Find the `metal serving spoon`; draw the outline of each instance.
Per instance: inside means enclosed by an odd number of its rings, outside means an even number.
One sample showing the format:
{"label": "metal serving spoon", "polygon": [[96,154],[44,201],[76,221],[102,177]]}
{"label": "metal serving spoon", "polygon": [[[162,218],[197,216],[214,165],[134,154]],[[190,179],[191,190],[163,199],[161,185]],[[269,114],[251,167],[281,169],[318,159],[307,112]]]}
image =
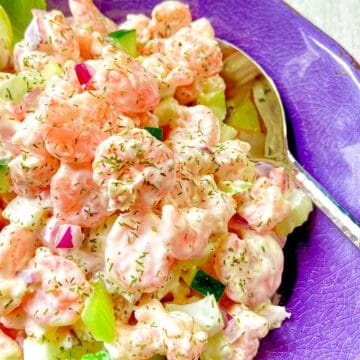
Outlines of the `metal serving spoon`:
{"label": "metal serving spoon", "polygon": [[[256,151],[250,154],[252,160],[270,163],[285,168],[299,186],[311,199],[316,206],[352,241],[354,245],[360,249],[360,222],[353,217],[298,163],[288,149],[286,119],[284,110],[280,95],[273,81],[265,71],[251,58],[241,50],[222,40],[218,40],[223,53],[224,67],[221,74],[226,84],[226,101],[241,102],[246,94],[250,94],[262,121],[263,141],[257,141],[254,147]],[[250,134],[250,137],[244,140],[251,140],[251,132],[243,134]]]}

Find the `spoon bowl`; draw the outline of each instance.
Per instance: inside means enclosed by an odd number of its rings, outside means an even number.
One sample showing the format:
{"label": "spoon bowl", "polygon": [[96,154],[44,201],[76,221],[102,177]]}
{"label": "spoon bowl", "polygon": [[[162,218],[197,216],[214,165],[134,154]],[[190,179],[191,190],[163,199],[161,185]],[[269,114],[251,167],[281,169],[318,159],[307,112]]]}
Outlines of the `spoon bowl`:
{"label": "spoon bowl", "polygon": [[[270,163],[284,168],[302,190],[310,197],[313,202],[353,243],[360,250],[360,222],[338,203],[297,161],[289,151],[287,139],[287,129],[285,112],[279,92],[274,82],[260,65],[244,52],[225,41],[218,39],[223,55],[224,65],[221,75],[226,84],[226,96],[228,112],[231,116],[226,119],[231,123],[232,119],[241,116],[247,119],[242,129],[237,129],[239,138],[250,143],[252,147],[250,154],[252,160]],[[242,110],[238,115],[234,110],[240,104],[244,104]],[[257,121],[252,120],[256,115]],[[251,105],[246,106],[246,101]]]}

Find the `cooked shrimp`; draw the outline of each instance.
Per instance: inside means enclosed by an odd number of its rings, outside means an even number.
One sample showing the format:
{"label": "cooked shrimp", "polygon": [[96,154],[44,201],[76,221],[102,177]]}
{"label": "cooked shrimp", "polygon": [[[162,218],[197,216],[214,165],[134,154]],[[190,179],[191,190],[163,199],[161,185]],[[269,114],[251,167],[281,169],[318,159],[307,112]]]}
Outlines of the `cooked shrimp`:
{"label": "cooked shrimp", "polygon": [[90,33],[97,32],[104,36],[111,32],[116,30],[117,27],[115,23],[101,13],[92,0],[69,0],[69,7],[73,17],[74,27],[77,28],[81,28],[86,30]]}
{"label": "cooked shrimp", "polygon": [[172,262],[172,258],[168,253],[167,245],[169,236],[168,229],[164,225],[164,220],[152,212],[141,212],[136,211],[128,213],[121,214],[115,222],[107,238],[105,252],[106,266],[106,270],[115,281],[120,282],[127,290],[141,290],[144,292],[149,292],[153,291],[165,283],[170,274]]}
{"label": "cooked shrimp", "polygon": [[169,61],[166,57],[167,56],[158,53],[145,57],[144,58],[142,64],[146,70],[152,74],[158,81],[159,90],[162,97],[171,96],[174,94],[176,88],[180,86],[185,86],[191,84],[193,81],[193,74],[185,67],[180,65],[176,65]]}
{"label": "cooked shrimp", "polygon": [[213,229],[213,217],[211,213],[204,209],[193,207],[178,212],[173,206],[165,205],[162,213],[163,227],[167,229],[168,239],[168,245],[169,253],[175,258],[183,260],[200,257],[203,253],[207,245]]}
{"label": "cooked shrimp", "polygon": [[265,177],[259,177],[256,181],[250,191],[249,199],[242,204],[238,209],[238,213],[246,220],[252,229],[261,232],[270,231],[278,223],[287,217],[290,211],[290,205],[283,195],[281,189],[277,186],[272,184],[273,181]]}
{"label": "cooked shrimp", "polygon": [[10,224],[3,228],[0,234],[0,275],[3,277],[14,277],[17,272],[23,269],[34,255],[37,245],[37,237],[36,233],[23,228],[16,224]]}
{"label": "cooked shrimp", "polygon": [[236,203],[230,194],[220,191],[217,186],[212,175],[208,175],[201,177],[198,181],[200,200],[199,204],[197,206],[208,211],[212,218],[211,226],[210,227],[212,234],[216,234],[227,233],[228,229],[228,224],[230,220],[236,211]]}
{"label": "cooked shrimp", "polygon": [[54,215],[59,219],[65,223],[87,227],[95,226],[101,223],[110,214],[107,210],[107,203],[99,188],[94,182],[92,178],[92,171],[90,165],[83,164],[76,165],[62,164],[57,172],[53,177],[51,182],[50,193],[54,208]]}
{"label": "cooked shrimp", "polygon": [[280,284],[284,258],[281,248],[276,239],[271,234],[263,235],[259,235],[251,231],[244,231],[243,239],[239,239],[237,235],[230,233],[221,237],[220,244],[215,254],[215,258],[214,269],[221,282],[223,282],[226,286],[225,292],[229,298],[236,302],[252,306],[257,305],[266,301],[274,294]]}
{"label": "cooked shrimp", "polygon": [[199,32],[200,32],[205,36],[209,38],[215,38],[215,32],[209,20],[205,18],[199,18],[191,23],[190,26],[192,28]]}
{"label": "cooked shrimp", "polygon": [[248,178],[242,178],[243,169],[247,167],[249,163],[248,157],[247,156],[250,150],[250,146],[248,143],[238,140],[229,140],[219,144],[213,149],[214,153],[214,162],[216,163],[215,172],[216,181],[220,182],[226,180],[226,181],[237,180],[252,181],[255,176],[255,171],[252,177]]}
{"label": "cooked shrimp", "polygon": [[119,25],[119,29],[131,30],[136,29],[136,39],[139,51],[141,50],[143,45],[144,45],[149,41],[151,37],[149,27],[150,18],[142,14],[128,14],[125,21]]}
{"label": "cooked shrimp", "polygon": [[13,189],[19,196],[32,197],[40,193],[50,185],[51,179],[56,172],[59,166],[59,161],[55,158],[46,153],[40,154],[33,153],[23,150],[22,153],[9,162],[10,176],[12,181]]}
{"label": "cooked shrimp", "polygon": [[169,137],[170,141],[181,142],[189,141],[199,146],[208,147],[216,146],[219,142],[220,138],[220,126],[217,118],[209,107],[202,105],[196,105],[198,106],[186,107],[181,107],[181,116],[178,120],[178,126],[170,133]]}
{"label": "cooked shrimp", "polygon": [[124,131],[118,135],[114,135],[102,142],[96,150],[95,158],[93,163],[94,175],[94,180],[103,190],[106,195],[109,199],[109,209],[115,209],[126,210],[133,206],[136,202],[142,206],[152,206],[166,195],[171,189],[175,180],[175,165],[173,153],[167,146],[158,140],[145,130],[139,129],[132,129]]}
{"label": "cooked shrimp", "polygon": [[[174,185],[170,191],[169,195],[172,201],[175,202],[178,208],[183,208],[190,207],[190,204],[196,193],[196,187],[197,185],[190,170],[185,166],[180,163],[176,165],[176,177]],[[166,203],[168,199],[164,199],[164,203]]]}
{"label": "cooked shrimp", "polygon": [[152,17],[150,21],[149,27],[152,35],[152,37],[167,38],[173,35],[179,30],[184,27],[188,26],[191,22],[192,18],[190,10],[188,5],[182,3],[177,1],[164,1],[155,6],[152,12]]}
{"label": "cooked shrimp", "polygon": [[33,50],[33,51],[27,49],[24,43],[24,41],[20,41],[15,45],[13,53],[14,62],[14,66],[16,71],[22,71],[31,70],[40,71],[44,69],[47,64],[54,63],[58,63],[54,55],[50,55],[42,52]]}
{"label": "cooked shrimp", "polygon": [[[79,162],[83,163],[92,161],[96,149],[102,140],[114,133],[119,131],[119,127],[116,118],[112,112],[108,103],[101,96],[95,96],[90,92],[84,92],[76,95],[66,101],[58,99],[52,99],[48,107],[45,122],[45,138],[46,147],[50,154],[58,158],[64,162]],[[106,127],[104,132],[103,127]]]}
{"label": "cooked shrimp", "polygon": [[254,358],[257,352],[260,343],[259,340],[268,334],[270,326],[269,322],[263,317],[250,310],[246,306],[240,305],[233,305],[228,310],[232,317],[232,318],[223,332],[225,337],[230,344],[231,354],[228,360],[233,360],[240,359],[249,360]]}
{"label": "cooked shrimp", "polygon": [[108,47],[103,50],[103,59],[96,68],[92,83],[97,91],[104,95],[111,104],[120,111],[127,113],[137,113],[145,112],[150,110],[159,103],[160,98],[157,81],[150,73],[145,70],[143,66],[125,52],[119,51],[114,51],[114,49]]}
{"label": "cooked shrimp", "polygon": [[0,158],[11,158],[17,155],[19,152],[18,146],[12,143],[12,137],[18,130],[21,126],[21,123],[15,120],[12,120],[5,118],[0,117],[0,135],[1,133],[0,141]]}
{"label": "cooked shrimp", "polygon": [[29,265],[29,270],[33,272],[35,277],[34,292],[25,299],[24,306],[25,312],[38,324],[45,327],[51,326],[56,327],[74,324],[80,317],[86,297],[90,294],[91,288],[82,271],[71,261],[55,255],[51,254],[50,250],[43,248],[39,248],[36,252],[36,256]]}
{"label": "cooked shrimp", "polygon": [[157,354],[166,355],[168,360],[189,360],[198,359],[207,340],[207,333],[197,330],[193,318],[189,315],[178,311],[166,312],[160,302],[156,300],[152,300],[139,308],[135,312],[135,317],[138,321],[137,325],[132,326],[128,325],[118,324],[116,328],[116,339],[114,343],[105,345],[110,354],[111,358],[115,360],[145,360]]}
{"label": "cooked shrimp", "polygon": [[216,40],[207,36],[199,31],[191,27],[186,27],[181,29],[173,36],[165,41],[164,52],[174,63],[180,63],[186,65],[191,70],[199,76],[208,77],[219,73],[222,68],[222,52]]}
{"label": "cooked shrimp", "polygon": [[18,343],[14,340],[8,336],[2,331],[0,329],[0,350],[1,358],[4,360],[20,360],[23,358],[21,349]]}
{"label": "cooked shrimp", "polygon": [[68,60],[71,59],[78,61],[80,56],[79,46],[76,39],[74,31],[67,25],[65,17],[62,12],[55,10],[48,12],[40,10],[32,10],[33,18],[30,24],[27,28],[24,35],[24,42],[25,48],[31,51],[39,51],[54,56],[57,62],[62,65]]}
{"label": "cooked shrimp", "polygon": [[69,7],[73,17],[73,26],[80,49],[81,55],[84,59],[92,58],[96,51],[94,53],[94,46],[97,42],[101,43],[107,34],[116,30],[117,28],[116,24],[111,20],[102,14],[95,5],[92,0],[69,0]]}

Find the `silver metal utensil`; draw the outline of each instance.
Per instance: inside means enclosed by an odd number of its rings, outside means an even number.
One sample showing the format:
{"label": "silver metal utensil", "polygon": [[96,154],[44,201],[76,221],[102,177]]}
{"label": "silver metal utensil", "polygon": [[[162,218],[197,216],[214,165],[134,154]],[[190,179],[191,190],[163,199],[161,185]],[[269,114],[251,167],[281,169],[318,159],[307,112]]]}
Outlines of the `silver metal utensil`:
{"label": "silver metal utensil", "polygon": [[226,96],[228,104],[235,103],[243,101],[244,94],[250,94],[262,121],[262,127],[261,132],[263,139],[258,140],[259,137],[251,136],[251,131],[240,134],[240,138],[250,142],[254,149],[250,154],[251,160],[267,162],[285,168],[299,186],[312,200],[315,205],[352,241],[354,245],[360,249],[360,222],[351,215],[298,163],[288,149],[286,119],[281,98],[275,84],[265,71],[251,58],[241,50],[222,40],[218,40],[223,53],[224,67],[221,75],[224,79],[226,84]]}

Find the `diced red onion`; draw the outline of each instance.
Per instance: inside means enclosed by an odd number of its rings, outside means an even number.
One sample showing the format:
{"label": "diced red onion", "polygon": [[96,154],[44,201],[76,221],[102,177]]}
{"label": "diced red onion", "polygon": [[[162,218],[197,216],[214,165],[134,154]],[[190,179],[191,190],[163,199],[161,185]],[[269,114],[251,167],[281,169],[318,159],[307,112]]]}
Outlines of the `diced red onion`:
{"label": "diced red onion", "polygon": [[234,232],[239,235],[241,235],[241,231],[244,229],[248,228],[249,226],[248,222],[242,217],[238,214],[235,214],[230,220],[228,224],[229,231]]}
{"label": "diced red onion", "polygon": [[58,243],[57,242],[56,248],[61,249],[72,249],[74,246],[72,239],[72,235],[71,226],[68,226],[66,230]]}
{"label": "diced red onion", "polygon": [[199,148],[201,149],[201,150],[208,153],[208,154],[212,154],[211,155],[215,153],[207,146],[203,146]]}
{"label": "diced red onion", "polygon": [[75,71],[78,79],[81,85],[88,85],[92,77],[91,71],[89,66],[83,63],[81,64],[76,64],[75,67]]}

